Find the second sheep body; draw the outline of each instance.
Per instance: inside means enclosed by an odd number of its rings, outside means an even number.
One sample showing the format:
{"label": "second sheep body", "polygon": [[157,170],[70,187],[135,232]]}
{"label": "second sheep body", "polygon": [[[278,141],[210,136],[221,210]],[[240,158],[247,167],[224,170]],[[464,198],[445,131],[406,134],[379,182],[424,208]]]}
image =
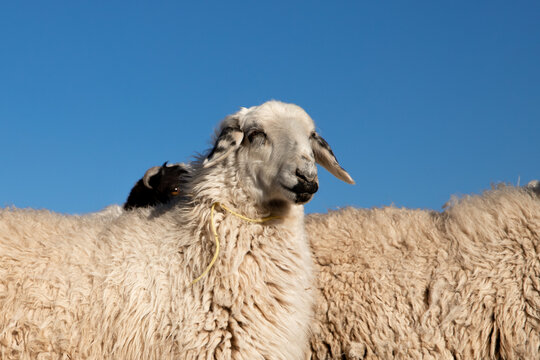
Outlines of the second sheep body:
{"label": "second sheep body", "polygon": [[443,212],[394,208],[360,209],[348,208],[326,214],[312,214],[306,217],[306,231],[313,249],[318,275],[318,294],[315,323],[311,342],[314,359],[540,359],[540,200],[532,187],[499,186],[482,194],[452,200]]}

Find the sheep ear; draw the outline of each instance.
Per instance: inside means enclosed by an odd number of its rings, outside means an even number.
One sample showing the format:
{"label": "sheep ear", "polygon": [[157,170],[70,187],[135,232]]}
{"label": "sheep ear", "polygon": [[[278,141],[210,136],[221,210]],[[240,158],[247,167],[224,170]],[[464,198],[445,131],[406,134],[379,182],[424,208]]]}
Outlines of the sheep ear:
{"label": "sheep ear", "polygon": [[311,137],[311,144],[315,159],[315,161],[329,171],[333,175],[341,180],[350,184],[354,184],[355,182],[351,177],[339,164],[328,143],[318,134],[314,132]]}
{"label": "sheep ear", "polygon": [[152,189],[152,187],[150,183],[150,180],[151,178],[159,173],[162,167],[163,166],[155,166],[147,170],[142,179],[143,183],[147,188]]}
{"label": "sheep ear", "polygon": [[239,147],[242,142],[244,134],[240,128],[232,126],[228,126],[223,128],[220,134],[216,140],[213,148],[203,163],[203,167],[205,168],[209,167],[225,158],[228,155]]}

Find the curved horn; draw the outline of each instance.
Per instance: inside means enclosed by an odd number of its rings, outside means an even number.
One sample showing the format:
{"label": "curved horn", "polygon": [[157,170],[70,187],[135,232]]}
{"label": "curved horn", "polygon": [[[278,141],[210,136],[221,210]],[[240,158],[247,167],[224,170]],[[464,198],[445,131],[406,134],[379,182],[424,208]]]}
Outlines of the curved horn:
{"label": "curved horn", "polygon": [[154,166],[147,170],[142,179],[143,183],[147,188],[152,189],[152,187],[149,182],[151,177],[152,177],[158,173],[162,167],[163,166]]}

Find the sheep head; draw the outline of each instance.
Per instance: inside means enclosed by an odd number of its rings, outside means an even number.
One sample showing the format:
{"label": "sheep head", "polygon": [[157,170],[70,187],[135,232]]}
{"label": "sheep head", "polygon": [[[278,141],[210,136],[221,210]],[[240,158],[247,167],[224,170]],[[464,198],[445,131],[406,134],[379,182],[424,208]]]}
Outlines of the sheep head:
{"label": "sheep head", "polygon": [[181,187],[185,180],[185,177],[188,172],[189,166],[185,164],[169,164],[166,162],[161,166],[156,166],[147,170],[142,179],[140,179],[132,189],[124,205],[124,209],[129,210],[134,208],[152,206],[167,203],[181,192]]}
{"label": "sheep head", "polygon": [[208,168],[225,161],[234,163],[241,178],[251,185],[252,195],[261,203],[285,202],[299,204],[307,203],[318,189],[318,181],[316,163],[320,164],[338,178],[350,184],[355,183],[348,173],[340,166],[329,145],[315,130],[314,122],[304,110],[298,106],[277,101],[269,101],[259,106],[243,108],[238,112],[225,118],[220,125],[213,148],[203,162],[203,167]]}

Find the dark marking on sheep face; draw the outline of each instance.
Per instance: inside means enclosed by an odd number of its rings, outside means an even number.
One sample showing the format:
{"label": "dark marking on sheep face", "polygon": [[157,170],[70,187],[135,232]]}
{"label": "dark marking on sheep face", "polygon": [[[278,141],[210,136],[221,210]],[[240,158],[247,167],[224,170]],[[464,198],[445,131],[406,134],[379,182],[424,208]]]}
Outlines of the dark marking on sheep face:
{"label": "dark marking on sheep face", "polygon": [[232,134],[234,132],[239,132],[242,130],[238,127],[225,127],[220,134],[216,140],[215,145],[208,155],[206,159],[211,160],[215,155],[225,151],[228,147],[237,145],[235,139]]}
{"label": "dark marking on sheep face", "polygon": [[251,129],[247,136],[248,141],[253,145],[259,146],[264,145],[267,141],[267,136],[265,132],[261,129]]}

